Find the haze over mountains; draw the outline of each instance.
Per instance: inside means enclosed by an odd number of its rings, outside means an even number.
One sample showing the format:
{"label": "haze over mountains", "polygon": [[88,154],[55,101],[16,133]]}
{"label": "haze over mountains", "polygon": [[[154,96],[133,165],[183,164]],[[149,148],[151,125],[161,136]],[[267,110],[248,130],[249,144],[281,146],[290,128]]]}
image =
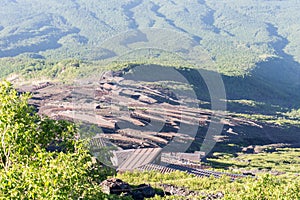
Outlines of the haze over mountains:
{"label": "haze over mountains", "polygon": [[[285,1],[253,0],[249,1],[243,0],[238,1],[218,0],[209,1],[197,0],[181,1],[183,0],[163,1],[155,0],[149,1],[137,0],[115,1],[78,0],[52,1],[22,0],[3,0],[0,10],[0,57],[18,56],[25,53],[34,58],[44,58],[61,59],[73,57],[81,59],[97,60],[114,56],[116,52],[102,44],[108,40],[111,46],[121,47],[132,49],[131,43],[141,43],[134,48],[143,46],[147,37],[152,37],[146,32],[151,28],[167,30],[156,35],[159,39],[153,40],[151,46],[160,46],[161,40],[171,37],[165,45],[168,51],[178,52],[185,56],[183,47],[198,48],[197,52],[201,52],[205,54],[216,63],[218,68],[225,73],[240,74],[246,71],[257,63],[272,57],[281,57],[286,59],[300,61],[300,42],[299,5],[298,0]],[[135,33],[117,40],[109,39],[131,30],[140,30],[139,34]],[[177,36],[172,37],[170,30],[189,38],[189,40],[183,40]]]}

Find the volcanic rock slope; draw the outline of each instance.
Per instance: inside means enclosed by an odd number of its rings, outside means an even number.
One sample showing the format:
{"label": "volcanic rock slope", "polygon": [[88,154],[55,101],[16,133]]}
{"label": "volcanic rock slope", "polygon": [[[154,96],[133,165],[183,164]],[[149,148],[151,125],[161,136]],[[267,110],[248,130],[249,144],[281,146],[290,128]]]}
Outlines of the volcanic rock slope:
{"label": "volcanic rock slope", "polygon": [[[124,149],[147,148],[154,148],[158,147],[167,148],[171,151],[187,151],[192,152],[201,150],[206,151],[202,146],[211,145],[211,151],[239,152],[251,145],[270,145],[275,144],[283,146],[288,146],[297,143],[299,135],[296,131],[292,137],[286,137],[286,134],[280,126],[255,121],[238,117],[227,112],[201,108],[201,101],[176,93],[174,88],[163,86],[154,82],[148,82],[129,79],[128,70],[104,73],[95,80],[82,80],[72,85],[65,85],[50,82],[33,85],[23,86],[21,90],[31,92],[33,96],[29,103],[37,107],[39,113],[57,119],[65,119],[73,121],[79,124],[81,129],[81,137],[96,138],[101,138],[100,143],[110,142],[117,147]],[[219,132],[215,131],[208,133],[209,128],[212,123],[222,127]]]}

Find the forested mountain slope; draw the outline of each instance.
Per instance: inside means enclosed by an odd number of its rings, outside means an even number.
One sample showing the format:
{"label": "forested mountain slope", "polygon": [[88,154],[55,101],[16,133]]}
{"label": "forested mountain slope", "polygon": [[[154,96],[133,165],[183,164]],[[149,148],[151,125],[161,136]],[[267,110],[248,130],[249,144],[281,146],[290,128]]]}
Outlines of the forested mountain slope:
{"label": "forested mountain slope", "polygon": [[[283,58],[289,62],[300,61],[299,52],[300,39],[299,8],[299,2],[295,0],[288,1],[252,0],[229,1],[221,0],[206,1],[202,0],[191,0],[187,1],[177,0],[164,1],[154,0],[149,1],[137,0],[112,1],[104,0],[99,1],[93,0],[38,1],[34,0],[2,0],[0,11],[0,57],[17,56],[23,54],[35,58],[49,58],[58,60],[72,57],[80,59],[97,60],[111,57],[121,54],[114,49],[122,49],[122,54],[134,49],[145,47],[146,42],[152,47],[162,48],[173,53],[177,53],[183,57],[191,54],[187,49],[206,56],[221,72],[231,75],[240,75],[248,71],[257,63],[276,57]],[[139,30],[126,36],[125,32]],[[161,44],[166,38],[170,38],[165,44]],[[121,33],[124,37],[113,38]],[[152,30],[163,29],[164,31],[157,32]]]}

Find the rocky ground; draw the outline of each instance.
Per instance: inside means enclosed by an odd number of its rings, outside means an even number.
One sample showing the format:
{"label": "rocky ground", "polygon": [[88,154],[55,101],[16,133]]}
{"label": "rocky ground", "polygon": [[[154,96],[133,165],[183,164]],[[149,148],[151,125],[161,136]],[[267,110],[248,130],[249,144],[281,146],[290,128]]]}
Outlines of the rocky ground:
{"label": "rocky ground", "polygon": [[195,191],[191,191],[183,187],[180,187],[169,184],[160,184],[159,183],[158,188],[153,188],[151,185],[143,184],[136,186],[132,186],[125,182],[119,179],[115,178],[104,180],[101,184],[102,189],[104,193],[126,196],[130,196],[135,200],[142,200],[146,198],[150,198],[155,196],[156,195],[163,197],[164,196],[168,196],[172,195],[181,196],[185,199],[195,199],[192,197],[198,196],[202,196],[204,200],[220,199],[224,197],[224,195],[221,191],[215,194],[211,194],[201,193]]}
{"label": "rocky ground", "polygon": [[[167,147],[171,142],[175,143],[174,147],[183,146],[190,151],[199,151],[202,144],[208,141],[215,143],[214,150],[239,152],[243,151],[247,152],[250,148],[250,145],[256,146],[273,144],[280,140],[283,145],[294,142],[295,139],[288,138],[280,132],[280,128],[272,125],[264,124],[255,121],[234,116],[224,111],[215,111],[208,109],[200,108],[201,101],[197,99],[192,99],[186,95],[178,96],[172,89],[153,82],[148,82],[129,79],[125,76],[126,70],[104,73],[95,80],[82,80],[69,85],[64,85],[57,83],[45,82],[19,87],[21,92],[30,92],[34,95],[29,102],[36,107],[41,115],[46,115],[52,118],[59,119],[66,119],[78,122],[84,127],[83,137],[92,137],[96,134],[123,149],[155,147]],[[213,124],[222,127],[221,133],[217,132],[207,135],[208,127]],[[91,125],[98,128],[90,132]],[[228,144],[238,144],[229,147]]]}

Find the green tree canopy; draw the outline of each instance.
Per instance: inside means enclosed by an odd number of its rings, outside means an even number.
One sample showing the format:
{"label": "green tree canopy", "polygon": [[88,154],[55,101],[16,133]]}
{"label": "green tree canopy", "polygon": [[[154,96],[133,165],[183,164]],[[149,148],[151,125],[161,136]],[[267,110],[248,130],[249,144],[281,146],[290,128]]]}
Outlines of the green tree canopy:
{"label": "green tree canopy", "polygon": [[[77,132],[76,128],[72,123],[65,121],[58,121],[52,120],[46,117],[40,117],[35,111],[33,107],[28,105],[29,94],[19,94],[9,82],[0,82],[0,137],[1,141],[0,152],[0,199],[77,199],[81,198],[86,199],[103,199],[109,197],[102,193],[98,183],[104,179],[107,171],[99,165],[95,165],[83,141],[74,139]],[[45,148],[54,143],[61,147],[62,151],[47,152]]]}

